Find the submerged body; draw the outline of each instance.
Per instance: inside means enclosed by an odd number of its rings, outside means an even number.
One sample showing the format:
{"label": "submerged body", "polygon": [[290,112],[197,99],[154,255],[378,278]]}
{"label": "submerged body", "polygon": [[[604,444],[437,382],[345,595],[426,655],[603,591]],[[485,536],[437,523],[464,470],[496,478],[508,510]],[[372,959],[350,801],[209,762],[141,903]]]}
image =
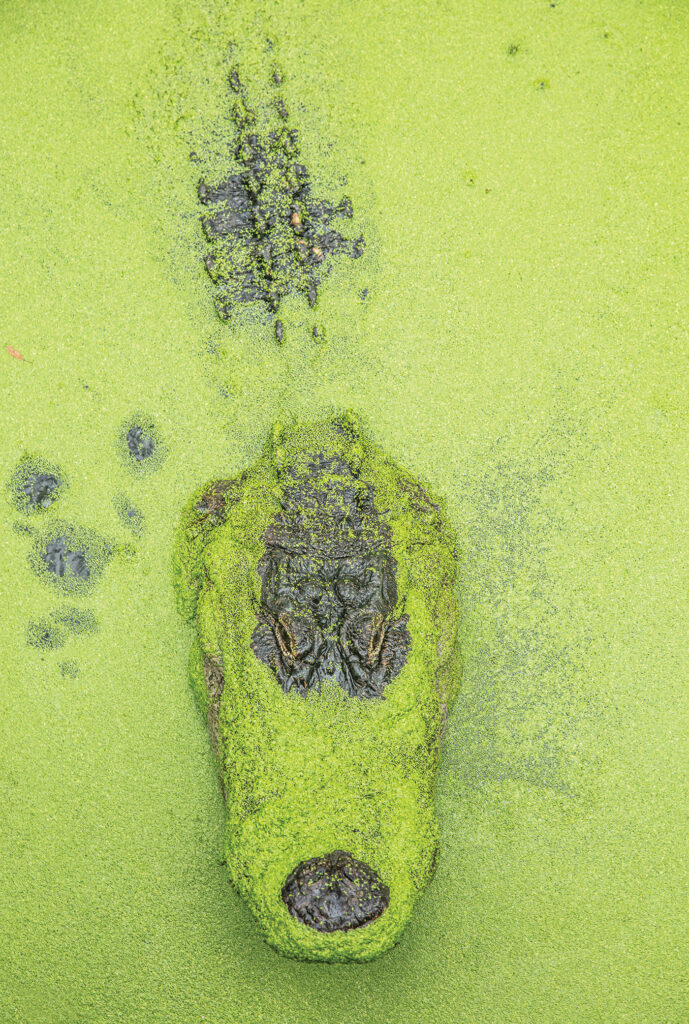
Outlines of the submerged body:
{"label": "submerged body", "polygon": [[282,954],[305,959],[330,961],[369,960],[398,942],[416,901],[432,877],[439,847],[433,793],[445,720],[461,674],[454,589],[457,562],[454,538],[439,508],[415,481],[366,439],[351,414],[319,423],[276,426],[259,460],[238,478],[211,482],[186,505],[174,555],[179,610],[197,626],[190,664],[192,682],[206,716],[227,803],[226,860],[233,883],[250,905],[268,942]]}

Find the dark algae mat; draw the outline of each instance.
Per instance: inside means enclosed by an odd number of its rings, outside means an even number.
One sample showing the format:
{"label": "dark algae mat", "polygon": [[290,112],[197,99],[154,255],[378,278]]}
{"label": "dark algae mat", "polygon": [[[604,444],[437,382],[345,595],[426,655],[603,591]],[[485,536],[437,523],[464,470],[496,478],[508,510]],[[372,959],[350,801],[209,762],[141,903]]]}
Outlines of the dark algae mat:
{"label": "dark algae mat", "polygon": [[0,596],[0,1024],[668,1024],[689,1020],[686,829],[689,788],[687,668],[687,411],[689,10],[670,0],[525,0],[380,4],[315,0],[264,3],[6,0],[1,8]]}

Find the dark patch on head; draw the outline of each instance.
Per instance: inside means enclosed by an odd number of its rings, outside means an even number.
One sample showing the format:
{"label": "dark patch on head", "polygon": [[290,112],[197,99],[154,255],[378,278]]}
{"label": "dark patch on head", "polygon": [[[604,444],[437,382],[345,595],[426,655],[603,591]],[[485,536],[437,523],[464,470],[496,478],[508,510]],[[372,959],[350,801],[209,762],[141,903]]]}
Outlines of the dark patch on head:
{"label": "dark patch on head", "polygon": [[287,467],[281,504],[283,508],[265,532],[266,550],[257,567],[262,583],[258,623],[252,636],[252,648],[257,658],[270,667],[286,694],[294,687],[304,696],[311,688],[320,691],[323,680],[333,678],[351,697],[382,698],[385,686],[403,669],[412,642],[407,627],[408,615],[393,617],[397,603],[396,562],[390,551],[390,529],[375,509],[373,487],[356,479],[348,465],[338,458],[314,455],[305,472]]}
{"label": "dark patch on head", "polygon": [[52,506],[58,498],[64,485],[63,475],[60,470],[42,460],[26,457],[21,462],[8,485],[11,501],[18,510],[27,513],[40,512]]}
{"label": "dark patch on head", "polygon": [[239,478],[235,479],[216,480],[207,485],[195,505],[187,527],[191,539],[207,538],[214,529],[225,522],[228,509],[240,500],[248,472],[244,471]]}
{"label": "dark patch on head", "polygon": [[288,877],[282,891],[282,897],[291,915],[312,929],[322,932],[346,931],[366,925],[381,916],[389,904],[389,888],[384,885],[375,871],[365,863],[354,859],[350,853],[338,850],[329,854],[302,862]]}
{"label": "dark patch on head", "polygon": [[[311,306],[315,305],[319,285],[329,271],[333,257],[343,255],[356,259],[364,252],[364,237],[350,238],[335,230],[334,219],[352,219],[352,201],[345,196],[337,204],[313,197],[309,171],[300,160],[300,144],[297,131],[289,126],[289,113],[281,95],[271,95],[259,113],[247,105],[247,95],[237,68],[231,69],[229,83],[234,97],[232,116],[236,129],[234,151],[235,167],[218,185],[201,181],[198,187],[199,201],[209,210],[200,222],[211,247],[203,262],[216,288],[216,308],[221,319],[228,319],[237,304],[262,302],[271,313],[277,313],[282,299],[291,292],[303,292]],[[274,65],[269,75],[273,88],[282,85],[282,74]],[[282,340],[276,329],[278,343]]]}
{"label": "dark patch on head", "polygon": [[48,620],[43,618],[30,621],[27,626],[26,641],[28,645],[45,649],[55,649],[63,646],[65,642],[65,635],[63,631]]}

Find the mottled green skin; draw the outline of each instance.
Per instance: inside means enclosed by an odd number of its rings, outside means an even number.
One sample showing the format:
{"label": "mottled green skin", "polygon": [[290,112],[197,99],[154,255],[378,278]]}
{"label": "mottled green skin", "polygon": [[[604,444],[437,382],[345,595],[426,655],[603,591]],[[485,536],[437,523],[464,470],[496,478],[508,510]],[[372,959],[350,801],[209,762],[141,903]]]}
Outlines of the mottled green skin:
{"label": "mottled green skin", "polygon": [[[368,960],[395,945],[409,920],[415,903],[434,875],[439,839],[434,806],[434,787],[444,724],[461,675],[454,587],[457,561],[454,537],[439,507],[428,503],[416,481],[366,439],[349,413],[318,424],[276,425],[258,461],[229,487],[210,512],[196,507],[212,485],[206,486],[187,503],[177,537],[174,560],[179,609],[197,628],[190,663],[192,685],[205,714],[210,702],[204,676],[204,658],[224,665],[225,687],[220,701],[217,752],[227,805],[226,860],[233,883],[252,908],[267,941],[280,953],[302,959],[330,961]],[[303,465],[313,449],[342,456],[375,491],[377,509],[387,510],[397,568],[398,603],[394,615],[408,613],[412,642],[406,665],[385,689],[383,700],[354,700],[334,683],[304,695],[283,692],[270,669],[253,655],[250,644],[260,598],[259,560],[265,549],[263,533],[279,511],[280,468]],[[342,848],[371,866],[390,889],[390,905],[379,918],[359,928],[329,933],[316,932],[290,915],[280,895],[286,878],[300,862]],[[337,423],[348,425],[346,437],[337,430]]]}

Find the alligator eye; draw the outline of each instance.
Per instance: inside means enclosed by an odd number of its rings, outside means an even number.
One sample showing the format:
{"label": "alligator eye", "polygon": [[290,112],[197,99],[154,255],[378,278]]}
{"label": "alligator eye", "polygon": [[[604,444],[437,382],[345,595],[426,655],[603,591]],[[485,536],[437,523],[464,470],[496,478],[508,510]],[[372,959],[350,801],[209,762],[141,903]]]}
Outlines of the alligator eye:
{"label": "alligator eye", "polygon": [[368,660],[371,665],[377,664],[385,637],[386,632],[385,621],[382,616],[378,616],[371,622],[371,629],[368,646]]}
{"label": "alligator eye", "polygon": [[297,655],[295,639],[293,635],[290,631],[289,619],[284,614],[280,614],[275,624],[275,635],[283,655],[290,660],[295,660]]}
{"label": "alligator eye", "polygon": [[275,637],[284,658],[291,662],[304,660],[309,653],[313,652],[316,635],[316,626],[309,612],[297,613],[292,611],[288,612],[283,610],[277,617],[274,624]]}

